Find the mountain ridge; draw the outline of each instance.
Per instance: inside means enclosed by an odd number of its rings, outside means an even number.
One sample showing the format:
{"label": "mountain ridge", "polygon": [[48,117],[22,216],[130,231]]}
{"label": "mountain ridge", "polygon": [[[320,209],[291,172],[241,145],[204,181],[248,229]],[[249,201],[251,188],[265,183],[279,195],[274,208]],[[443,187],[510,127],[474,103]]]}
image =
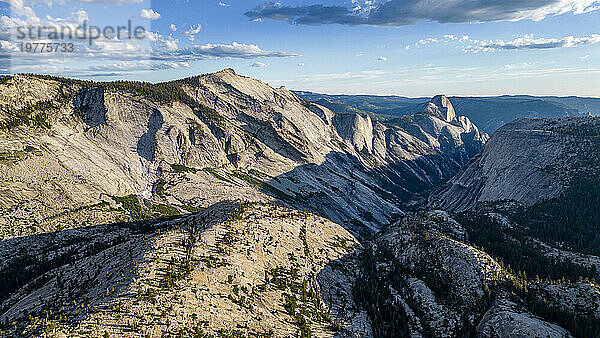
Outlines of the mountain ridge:
{"label": "mountain ridge", "polygon": [[[503,125],[521,117],[556,117],[573,116],[600,115],[600,98],[578,97],[569,96],[563,97],[549,96],[503,95],[499,96],[472,97],[468,96],[453,96],[449,98],[453,103],[455,110],[461,115],[467,116],[484,131],[491,134]],[[390,95],[386,96],[366,95],[335,95],[321,94],[304,91],[296,91],[297,94],[311,101],[321,100],[321,104],[337,112],[342,112],[356,109],[373,114],[380,115],[381,120],[403,115],[418,112],[423,104],[427,103],[430,98],[413,98]]]}
{"label": "mountain ridge", "polygon": [[[99,83],[31,75],[18,75],[3,82],[0,100],[4,110],[0,118],[6,142],[0,145],[0,151],[7,160],[3,162],[6,199],[4,205],[9,211],[2,219],[18,223],[10,231],[24,231],[31,227],[51,228],[69,218],[70,213],[90,213],[103,221],[127,219],[133,213],[125,208],[118,212],[123,197],[128,197],[137,215],[160,210],[174,213],[211,205],[228,189],[253,200],[284,199],[331,217],[356,233],[370,234],[402,212],[397,205],[412,198],[414,194],[432,188],[438,181],[449,178],[481,148],[488,137],[466,119],[451,123],[430,115],[409,116],[397,123],[385,124],[357,114],[348,116],[334,113],[326,108],[306,101],[284,88],[274,89],[261,81],[238,75],[231,68],[218,72],[155,85],[131,82]],[[53,176],[58,167],[64,172],[61,177],[69,178],[59,187],[46,189],[35,176],[24,181],[19,177],[24,169],[38,176]],[[24,218],[11,208],[21,205],[27,211]],[[15,180],[30,193],[26,195],[14,184]],[[63,200],[58,209],[53,200]],[[354,173],[346,177],[335,172]],[[33,202],[27,196],[40,196]]]}

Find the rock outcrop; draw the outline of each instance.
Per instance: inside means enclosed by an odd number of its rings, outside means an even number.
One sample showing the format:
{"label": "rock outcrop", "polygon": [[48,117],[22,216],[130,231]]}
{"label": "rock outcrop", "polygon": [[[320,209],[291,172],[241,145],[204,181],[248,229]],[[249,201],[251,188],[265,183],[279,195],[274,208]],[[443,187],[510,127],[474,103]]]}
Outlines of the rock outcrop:
{"label": "rock outcrop", "polygon": [[[598,291],[596,286],[584,283],[580,286],[569,286],[540,282],[531,282],[528,289],[523,289],[515,282],[520,279],[489,255],[469,242],[470,230],[442,210],[410,214],[380,232],[358,257],[359,274],[355,278],[355,297],[354,301],[368,309],[372,325],[368,328],[376,335],[382,333],[394,336],[428,336],[445,337],[466,336],[489,337],[503,336],[544,337],[572,337],[571,333],[564,327],[542,317],[565,308],[571,310],[569,316],[577,315],[593,321],[597,310]],[[351,312],[353,318],[360,319],[360,312]],[[534,307],[531,299],[540,299]],[[565,315],[561,322],[569,323]],[[563,294],[558,290],[570,290]]]}
{"label": "rock outcrop", "polygon": [[352,333],[352,324],[331,316],[319,290],[323,288],[336,288],[337,280],[317,282],[316,273],[329,263],[345,256],[359,247],[355,238],[337,224],[312,214],[265,203],[245,203],[229,201],[216,204],[199,213],[159,220],[91,227],[4,241],[0,244],[0,283],[3,287],[0,294],[0,325],[7,336],[117,336],[122,337],[176,335],[189,336],[259,335],[292,336],[300,332],[330,337],[344,328]]}
{"label": "rock outcrop", "polygon": [[548,337],[556,338],[573,337],[565,329],[551,323],[544,321],[540,318],[532,314],[524,308],[511,301],[504,296],[500,296],[494,303],[491,309],[485,315],[477,327],[477,337]]}

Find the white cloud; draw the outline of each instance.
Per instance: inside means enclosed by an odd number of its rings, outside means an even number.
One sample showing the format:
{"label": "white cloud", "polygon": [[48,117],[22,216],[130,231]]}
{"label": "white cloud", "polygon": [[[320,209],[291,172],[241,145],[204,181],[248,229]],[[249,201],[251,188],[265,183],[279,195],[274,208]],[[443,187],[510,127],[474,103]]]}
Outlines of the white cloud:
{"label": "white cloud", "polygon": [[196,25],[192,25],[188,30],[183,33],[186,35],[187,35],[189,40],[193,41],[195,40],[195,36],[201,31],[202,27],[201,23]]}
{"label": "white cloud", "polygon": [[222,2],[219,2],[219,6],[224,7],[229,7],[230,5],[226,3]]}
{"label": "white cloud", "polygon": [[232,44],[208,44],[186,48],[173,53],[166,53],[160,57],[190,59],[199,58],[222,58],[226,57],[237,58],[246,58],[271,57],[294,57],[301,56],[300,54],[287,52],[275,51],[267,51],[263,50],[257,45],[233,42]]}
{"label": "white cloud", "polygon": [[82,24],[85,22],[89,21],[89,17],[87,12],[85,10],[81,9],[80,10],[72,14],[71,18],[78,24]]}
{"label": "white cloud", "polygon": [[151,70],[174,69],[188,68],[190,67],[189,63],[163,62],[154,62],[147,60],[143,60],[139,61],[122,61],[115,63],[104,64],[91,66],[87,70],[94,71],[110,72],[123,71],[142,71]]}
{"label": "white cloud", "polygon": [[12,17],[21,17],[28,23],[39,23],[41,20],[37,16],[34,10],[30,7],[25,5],[23,0],[3,0],[1,1],[10,4],[10,11]]}
{"label": "white cloud", "polygon": [[582,61],[586,61],[585,60],[589,59],[590,55],[589,54],[585,55],[578,58]]}
{"label": "white cloud", "polygon": [[[420,45],[426,45],[434,43],[438,43],[440,41],[436,38],[428,38],[424,39],[420,39],[416,44],[417,46]],[[451,37],[453,37],[452,35]],[[447,37],[446,39],[448,39]],[[451,38],[450,39],[451,41]]]}
{"label": "white cloud", "polygon": [[532,63],[524,62],[523,63],[509,64],[504,65],[505,69],[509,70],[524,69],[532,67],[533,65]]}
{"label": "white cloud", "polygon": [[253,22],[263,23],[261,22],[263,22],[262,18],[256,18],[251,20]]}
{"label": "white cloud", "polygon": [[[127,54],[138,54],[142,55],[149,52],[149,50],[147,50],[142,46],[136,43],[132,40],[123,40],[113,39],[111,40],[97,40],[94,42],[93,49],[87,50],[90,52],[100,52],[108,55],[111,54],[115,57],[123,57]],[[120,52],[123,55],[119,55]]]}
{"label": "white cloud", "polygon": [[252,64],[251,63],[251,67],[258,68],[265,68],[269,66],[270,65],[260,62],[256,62]]}
{"label": "white cloud", "polygon": [[[447,34],[439,38],[431,37],[418,40],[413,47],[421,47],[433,44],[446,43],[455,43],[462,47],[463,52],[468,53],[491,52],[498,50],[534,50],[564,48],[570,48],[585,45],[591,45],[600,43],[600,34],[596,34],[580,37],[568,36],[561,38],[534,38],[532,34],[506,41],[504,40],[481,40],[473,39],[466,35],[459,37],[451,34]],[[412,47],[410,45],[405,48],[408,50]]]}
{"label": "white cloud", "polygon": [[178,50],[178,46],[179,40],[169,36],[166,38],[162,35],[158,33],[149,31],[146,34],[147,38],[152,42],[159,48],[164,48],[168,50],[166,51],[172,52]]}
{"label": "white cloud", "polygon": [[563,48],[570,48],[584,45],[588,45],[600,43],[600,33],[588,36],[578,37],[569,36],[561,38],[535,38],[531,35],[528,35],[508,41],[500,40],[479,41],[475,40],[471,40],[475,44],[465,47],[464,52],[488,52],[498,50],[523,50],[528,49],[533,50]]}
{"label": "white cloud", "polygon": [[141,11],[140,18],[150,20],[157,20],[162,16],[157,12],[156,12],[152,9],[142,9]]}
{"label": "white cloud", "polygon": [[171,52],[176,51],[179,49],[178,44],[178,40],[174,40],[170,39],[165,41],[165,46],[167,50]]}
{"label": "white cloud", "polygon": [[386,57],[381,56],[376,60],[381,61],[383,61],[384,62],[388,60],[388,58]]}

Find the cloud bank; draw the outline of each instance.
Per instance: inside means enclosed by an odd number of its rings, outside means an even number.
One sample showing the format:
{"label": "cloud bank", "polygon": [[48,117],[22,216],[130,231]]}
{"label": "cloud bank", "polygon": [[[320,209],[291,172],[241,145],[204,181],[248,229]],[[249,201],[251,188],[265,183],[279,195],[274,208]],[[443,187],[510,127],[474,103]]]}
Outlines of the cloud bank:
{"label": "cloud bank", "polygon": [[268,2],[244,14],[251,19],[269,18],[275,20],[287,21],[294,24],[313,25],[332,24],[353,25],[398,26],[412,25],[422,21],[434,21],[442,23],[460,23],[479,22],[533,20],[541,20],[548,16],[567,13],[580,14],[600,9],[600,0],[594,0],[454,0],[442,1],[420,0],[359,0],[353,0],[353,7],[320,5],[286,6],[279,3]]}
{"label": "cloud bank", "polygon": [[501,40],[493,41],[481,41],[478,45],[467,47],[466,51],[476,52],[483,51],[508,50],[547,49],[566,48],[570,48],[585,45],[600,43],[600,33],[588,36],[578,37],[569,36],[561,38],[534,38],[530,35],[528,35],[508,41]]}
{"label": "cloud bank", "polygon": [[438,38],[432,37],[418,40],[413,46],[417,48],[433,44],[448,43],[458,43],[462,50],[466,53],[493,52],[499,50],[543,50],[563,48],[571,48],[600,43],[600,34],[594,34],[580,37],[568,36],[558,38],[554,37],[548,38],[536,38],[530,34],[510,40],[483,40],[473,39],[467,35],[459,36],[449,34]]}
{"label": "cloud bank", "polygon": [[300,54],[281,51],[269,51],[261,49],[259,46],[252,44],[246,44],[234,42],[231,44],[208,44],[189,47],[172,52],[161,54],[157,57],[167,59],[182,59],[235,58],[248,59],[266,57],[296,57],[301,56]]}

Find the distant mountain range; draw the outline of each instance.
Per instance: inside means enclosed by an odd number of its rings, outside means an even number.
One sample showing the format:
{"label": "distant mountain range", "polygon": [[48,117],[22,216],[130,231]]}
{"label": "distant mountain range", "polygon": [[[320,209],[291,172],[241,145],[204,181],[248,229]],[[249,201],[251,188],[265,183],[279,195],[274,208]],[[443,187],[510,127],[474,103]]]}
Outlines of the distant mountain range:
{"label": "distant mountain range", "polygon": [[[524,95],[512,96],[505,95],[496,97],[449,97],[458,115],[468,116],[472,122],[487,133],[492,133],[503,125],[508,123],[518,118],[529,117],[557,117],[591,115],[600,115],[600,98],[590,98],[570,96],[566,97],[547,96],[541,97]],[[350,95],[332,95],[301,91],[294,92],[307,100],[320,104],[336,112],[354,112],[361,111],[381,115],[381,119],[418,112],[423,105],[428,102],[430,98],[413,98],[398,96]]]}

